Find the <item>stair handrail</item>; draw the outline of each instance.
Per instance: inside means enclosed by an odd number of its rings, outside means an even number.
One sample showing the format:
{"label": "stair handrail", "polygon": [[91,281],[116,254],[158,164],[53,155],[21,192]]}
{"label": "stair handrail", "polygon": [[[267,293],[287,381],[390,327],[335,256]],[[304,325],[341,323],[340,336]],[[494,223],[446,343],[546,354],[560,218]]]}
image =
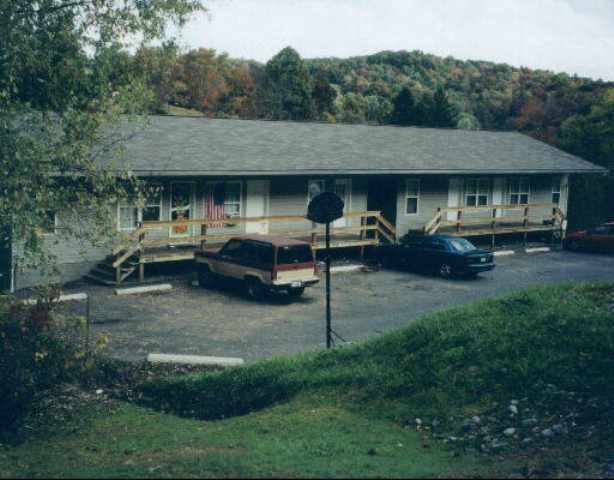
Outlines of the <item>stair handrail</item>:
{"label": "stair handrail", "polygon": [[134,242],[138,241],[140,236],[146,232],[145,228],[139,227],[123,237],[120,244],[116,246],[112,249],[112,254],[115,255],[126,249],[131,247],[134,243]]}
{"label": "stair handrail", "polygon": [[131,237],[135,237],[136,242],[131,245],[127,247],[122,248],[122,250],[125,250],[123,254],[115,260],[112,264],[113,268],[118,268],[129,258],[137,251],[142,249],[143,245],[143,239],[146,231],[142,226],[134,231]]}
{"label": "stair handrail", "polygon": [[442,213],[442,209],[438,208],[436,213],[434,217],[425,225],[424,229],[424,233],[428,235],[432,235],[432,234],[436,233],[439,228],[441,223]]}
{"label": "stair handrail", "polygon": [[396,228],[383,216],[381,212],[377,212],[375,216],[377,224],[377,231],[381,234],[391,243],[395,243],[396,235]]}

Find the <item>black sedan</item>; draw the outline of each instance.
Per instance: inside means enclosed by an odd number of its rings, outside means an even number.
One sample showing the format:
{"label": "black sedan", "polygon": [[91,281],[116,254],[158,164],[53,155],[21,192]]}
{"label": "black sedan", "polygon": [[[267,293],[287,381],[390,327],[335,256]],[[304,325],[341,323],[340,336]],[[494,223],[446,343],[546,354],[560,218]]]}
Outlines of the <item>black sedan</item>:
{"label": "black sedan", "polygon": [[399,244],[383,246],[378,249],[378,256],[382,264],[389,266],[409,267],[413,269],[438,272],[442,277],[447,278],[454,275],[463,276],[475,276],[482,272],[489,271],[495,268],[494,257],[491,252],[478,249],[469,241],[463,238],[444,235],[420,236],[405,236]]}

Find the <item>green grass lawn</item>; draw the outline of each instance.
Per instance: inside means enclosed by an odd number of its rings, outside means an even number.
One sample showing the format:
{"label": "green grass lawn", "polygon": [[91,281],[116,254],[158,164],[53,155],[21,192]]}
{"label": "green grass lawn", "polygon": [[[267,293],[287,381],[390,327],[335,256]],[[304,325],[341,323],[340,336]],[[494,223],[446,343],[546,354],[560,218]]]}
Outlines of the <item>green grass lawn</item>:
{"label": "green grass lawn", "polygon": [[201,421],[155,412],[122,402],[102,408],[91,405],[80,413],[78,425],[65,424],[54,434],[0,453],[0,473],[1,477],[179,477],[237,477],[269,476],[284,477],[309,476],[321,477],[344,476],[368,476],[391,477],[487,474],[488,469],[472,458],[460,458],[434,444],[426,436],[424,440],[415,430],[403,428],[387,420],[374,418],[346,408],[334,398],[300,395],[292,401],[263,411],[225,420]]}
{"label": "green grass lawn", "polygon": [[[422,317],[407,328],[358,345],[284,359],[275,359],[224,372],[155,377],[129,386],[136,392],[127,399],[102,399],[91,393],[52,403],[29,423],[30,433],[23,445],[0,448],[0,477],[83,477],[300,476],[330,477],[503,476],[526,474],[559,475],[595,474],[614,442],[613,408],[614,386],[614,284],[594,284],[539,288]],[[512,425],[523,434],[509,439],[504,449],[479,453],[483,437],[451,443],[441,441],[458,434],[472,414],[491,419],[494,434]],[[529,413],[537,417],[540,430],[558,422],[570,411],[577,426],[565,436],[545,440],[523,424]],[[506,409],[511,399],[519,399],[520,413],[514,418]],[[532,436],[531,447],[520,447],[524,436]],[[121,397],[126,386],[113,390]],[[415,418],[423,420],[418,429]]]}

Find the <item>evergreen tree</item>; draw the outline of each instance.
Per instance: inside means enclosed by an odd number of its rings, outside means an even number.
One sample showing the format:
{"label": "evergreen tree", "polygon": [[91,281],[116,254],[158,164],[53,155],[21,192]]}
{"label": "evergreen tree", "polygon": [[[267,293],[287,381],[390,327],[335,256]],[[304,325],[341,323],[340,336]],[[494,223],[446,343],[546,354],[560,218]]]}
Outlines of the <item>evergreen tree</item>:
{"label": "evergreen tree", "polygon": [[315,76],[313,88],[313,98],[315,109],[318,115],[321,116],[326,113],[333,114],[335,109],[334,105],[337,95],[337,91],[333,88],[327,79],[324,71],[319,69]]}
{"label": "evergreen tree", "polygon": [[416,125],[427,127],[436,127],[437,124],[434,118],[434,99],[432,94],[427,92],[422,95],[419,101],[416,102]]}
{"label": "evergreen tree", "polygon": [[394,99],[393,104],[393,111],[391,117],[391,123],[397,125],[406,126],[417,125],[416,110],[416,103],[409,87],[406,85]]}
{"label": "evergreen tree", "polygon": [[442,86],[439,86],[436,91],[433,97],[432,111],[430,121],[432,127],[449,128],[455,126],[455,121],[456,113],[453,106],[450,103]]}
{"label": "evergreen tree", "polygon": [[264,84],[262,91],[262,117],[278,120],[307,120],[313,118],[312,91],[311,80],[306,66],[298,53],[290,47],[286,47],[275,56],[266,64]]}

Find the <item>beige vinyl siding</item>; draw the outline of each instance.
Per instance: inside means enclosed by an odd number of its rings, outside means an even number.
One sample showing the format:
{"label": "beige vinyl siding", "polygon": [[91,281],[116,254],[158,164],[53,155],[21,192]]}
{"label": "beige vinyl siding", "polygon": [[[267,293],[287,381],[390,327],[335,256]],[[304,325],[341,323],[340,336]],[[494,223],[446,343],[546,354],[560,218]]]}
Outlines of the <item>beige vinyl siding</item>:
{"label": "beige vinyl siding", "polygon": [[[48,282],[61,283],[75,280],[86,274],[89,270],[110,253],[110,243],[95,245],[85,239],[85,235],[78,234],[91,228],[91,222],[81,217],[77,218],[65,212],[58,212],[56,232],[42,235],[43,248],[54,255],[60,273],[46,272],[42,269],[22,268],[23,245],[16,241],[13,247],[13,265],[15,265],[15,289],[21,289],[43,284]],[[77,232],[77,236],[71,236],[61,227],[69,221]],[[112,213],[116,212],[115,208]]]}
{"label": "beige vinyl siding", "polygon": [[[269,208],[270,216],[295,216],[299,215],[304,216],[307,210],[307,177],[276,177],[271,179]],[[272,233],[278,233],[286,231],[307,230],[311,228],[310,223],[306,221],[274,221],[270,222],[269,231]]]}
{"label": "beige vinyl siding", "polygon": [[[560,183],[560,176],[546,175],[541,175],[539,176],[534,176],[530,178],[531,189],[530,200],[530,204],[548,204],[552,203],[552,184],[557,178]],[[551,215],[553,209],[549,208],[538,208],[534,209],[530,209],[530,217],[534,217],[545,218]]]}
{"label": "beige vinyl siding", "polygon": [[[309,180],[317,180],[322,178],[316,177],[276,177],[271,180],[269,211],[271,216],[304,216],[307,211],[308,202],[307,189]],[[353,212],[367,211],[368,179],[363,177],[350,178],[350,204],[347,210]],[[309,230],[313,227],[309,221],[300,220],[300,221],[281,221],[270,222],[270,233],[279,233],[293,231]],[[333,178],[325,178],[327,189],[331,189]],[[347,224],[352,225],[360,225],[360,219],[353,219]],[[349,177],[337,177],[343,179]]]}
{"label": "beige vinyl siding", "polygon": [[[434,216],[438,208],[446,208],[448,200],[448,177],[444,176],[409,176],[400,178],[398,187],[397,204],[397,218],[396,222],[397,236],[401,237],[406,234],[409,230],[422,229]],[[406,180],[415,179],[420,180],[420,184],[418,204],[418,213],[414,215],[410,215],[406,214],[406,201],[407,189]]]}

